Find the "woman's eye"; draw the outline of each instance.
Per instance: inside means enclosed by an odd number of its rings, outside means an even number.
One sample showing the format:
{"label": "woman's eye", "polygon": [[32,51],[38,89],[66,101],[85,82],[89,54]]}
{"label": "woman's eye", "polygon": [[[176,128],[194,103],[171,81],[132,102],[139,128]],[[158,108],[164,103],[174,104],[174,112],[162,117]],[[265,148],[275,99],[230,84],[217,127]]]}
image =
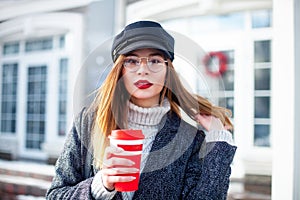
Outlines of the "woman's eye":
{"label": "woman's eye", "polygon": [[162,61],[158,59],[152,59],[150,60],[151,64],[157,64],[162,63]]}
{"label": "woman's eye", "polygon": [[127,59],[125,62],[128,64],[137,64],[139,62],[135,59]]}

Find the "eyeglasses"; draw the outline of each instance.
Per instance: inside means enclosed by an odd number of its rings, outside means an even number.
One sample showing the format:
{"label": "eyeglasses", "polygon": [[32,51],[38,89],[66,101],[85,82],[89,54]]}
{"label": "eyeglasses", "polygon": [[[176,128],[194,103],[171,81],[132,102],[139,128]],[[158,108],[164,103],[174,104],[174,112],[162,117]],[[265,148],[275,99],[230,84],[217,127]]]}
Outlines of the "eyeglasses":
{"label": "eyeglasses", "polygon": [[146,59],[148,68],[150,71],[155,73],[160,71],[165,67],[167,62],[163,57],[155,55],[156,56],[144,57],[130,56],[126,57],[124,61],[123,66],[131,72],[135,72],[140,68],[142,61],[142,59]]}

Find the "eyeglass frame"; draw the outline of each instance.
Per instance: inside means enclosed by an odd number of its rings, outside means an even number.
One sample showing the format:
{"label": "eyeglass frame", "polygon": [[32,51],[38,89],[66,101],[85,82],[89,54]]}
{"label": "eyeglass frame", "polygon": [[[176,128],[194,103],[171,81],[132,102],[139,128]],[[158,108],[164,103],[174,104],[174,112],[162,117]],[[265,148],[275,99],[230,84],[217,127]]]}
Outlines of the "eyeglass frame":
{"label": "eyeglass frame", "polygon": [[[133,55],[129,55],[125,57],[123,62],[123,66],[127,69],[130,71],[128,72],[134,72],[138,71],[141,66],[142,62],[142,59],[146,59],[146,64],[149,70],[154,73],[158,73],[158,72],[162,71],[162,70],[164,66],[168,66],[168,61],[164,57],[160,55],[156,55],[145,57],[140,57]],[[161,58],[162,58],[163,62],[162,63],[158,63],[158,64],[162,64],[162,65],[161,69],[157,71],[153,70],[151,66],[152,64],[149,65],[149,58],[154,57],[157,56]],[[135,68],[133,69],[128,68],[125,64],[126,60],[129,60],[130,57],[134,57],[132,59],[137,61],[139,62],[135,64]]]}

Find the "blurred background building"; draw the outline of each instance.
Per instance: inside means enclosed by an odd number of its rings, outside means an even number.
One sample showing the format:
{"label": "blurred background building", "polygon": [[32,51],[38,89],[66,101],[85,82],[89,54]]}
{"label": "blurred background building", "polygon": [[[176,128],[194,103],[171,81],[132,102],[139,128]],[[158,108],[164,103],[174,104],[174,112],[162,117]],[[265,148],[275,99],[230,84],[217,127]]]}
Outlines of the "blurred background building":
{"label": "blurred background building", "polygon": [[[238,149],[233,165],[232,180],[243,182],[249,191],[258,190],[262,193],[272,194],[272,199],[300,199],[298,188],[300,176],[296,169],[299,169],[299,110],[299,81],[296,77],[299,72],[299,30],[299,0],[187,0],[183,1],[177,0],[74,0],[70,1],[54,0],[1,0],[0,5],[0,116],[0,158],[13,160],[28,159],[53,163],[61,150],[75,111],[76,98],[80,99],[84,93],[74,95],[74,89],[88,91],[96,87],[97,82],[90,81],[107,65],[104,57],[97,57],[89,70],[81,68],[88,64],[85,59],[100,45],[109,44],[111,37],[117,33],[128,23],[142,19],[159,21],[166,29],[180,33],[190,38],[207,52],[214,52],[227,58],[226,69],[217,79],[222,86],[223,92],[215,103],[225,106],[233,111],[232,120],[235,126],[234,136]],[[188,80],[197,80],[190,83],[192,87],[200,88],[198,78],[194,73]],[[87,74],[78,81],[78,75]],[[204,60],[195,60],[200,65]]]}

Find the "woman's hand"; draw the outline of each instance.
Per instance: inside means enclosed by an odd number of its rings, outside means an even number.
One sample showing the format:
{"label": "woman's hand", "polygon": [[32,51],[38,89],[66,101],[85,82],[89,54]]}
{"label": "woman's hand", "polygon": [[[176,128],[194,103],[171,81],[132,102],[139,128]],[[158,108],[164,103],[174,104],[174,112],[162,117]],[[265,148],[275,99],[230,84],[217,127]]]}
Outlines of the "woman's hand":
{"label": "woman's hand", "polygon": [[195,120],[203,127],[208,131],[215,130],[228,130],[229,127],[223,125],[223,124],[220,119],[215,117],[211,115],[198,114],[195,116]]}
{"label": "woman's hand", "polygon": [[129,182],[135,179],[135,177],[133,176],[121,176],[121,174],[125,174],[136,173],[140,170],[139,169],[130,167],[134,165],[134,162],[128,159],[122,158],[114,157],[114,154],[122,153],[124,151],[122,148],[118,148],[109,146],[105,149],[104,158],[104,160],[102,172],[102,178],[103,184],[105,188],[111,191],[114,190],[114,184],[117,182]]}

